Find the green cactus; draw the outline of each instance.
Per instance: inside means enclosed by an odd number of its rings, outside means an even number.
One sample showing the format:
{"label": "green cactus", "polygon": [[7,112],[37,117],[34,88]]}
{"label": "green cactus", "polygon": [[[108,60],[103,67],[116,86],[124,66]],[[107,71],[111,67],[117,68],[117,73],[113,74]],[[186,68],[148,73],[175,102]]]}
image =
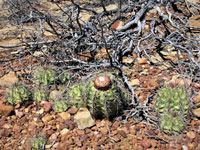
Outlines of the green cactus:
{"label": "green cactus", "polygon": [[167,87],[162,88],[158,93],[157,95],[157,99],[155,105],[155,109],[160,118],[160,126],[163,132],[170,134],[180,133],[184,128],[185,123],[184,122],[185,117],[187,117],[189,110],[189,99],[187,96],[186,90],[180,87],[172,88],[171,88],[167,86]]}
{"label": "green cactus", "polygon": [[184,114],[184,116],[187,116],[189,111],[189,99],[188,99],[186,91],[182,88],[180,87],[172,88],[168,87],[164,87],[158,92],[157,96],[156,105],[155,103],[155,108],[157,112],[157,113],[161,114],[167,112],[179,112]]}
{"label": "green cactus", "polygon": [[[82,82],[78,84],[76,84],[69,88],[68,93],[69,100],[72,105],[74,105],[74,104],[79,107],[86,107],[89,109],[93,116],[97,118],[110,118],[117,115],[122,108],[124,103],[129,103],[130,97],[128,92],[123,89],[124,88],[119,87],[118,82],[116,77],[110,73],[99,73],[96,75],[90,80],[86,82]],[[111,81],[111,85],[108,89],[104,90],[100,90],[94,87],[94,79],[100,75],[105,75],[109,77]]]}
{"label": "green cactus", "polygon": [[70,80],[71,76],[71,74],[67,72],[63,73],[59,78],[60,82],[63,84]]}
{"label": "green cactus", "polygon": [[25,86],[21,84],[15,84],[14,86],[8,89],[7,98],[7,100],[10,104],[14,105],[23,103],[25,101],[29,100],[29,99],[31,95],[30,91]]}
{"label": "green cactus", "polygon": [[37,102],[48,100],[49,96],[49,93],[44,89],[36,89],[33,94],[33,100],[35,100]]}
{"label": "green cactus", "polygon": [[183,118],[183,117],[178,115],[174,116],[173,114],[169,113],[168,114],[162,115],[160,119],[160,126],[163,132],[167,134],[174,134],[182,132],[183,128],[184,130],[185,124]]}
{"label": "green cactus", "polygon": [[37,67],[34,71],[34,72],[33,76],[36,84],[40,84],[47,85],[53,84],[55,81],[57,76],[57,72],[55,70],[51,69],[46,69],[42,67]]}
{"label": "green cactus", "polygon": [[69,107],[69,103],[68,105],[67,100],[63,99],[59,100],[54,101],[53,108],[54,111],[57,112],[65,112]]}
{"label": "green cactus", "polygon": [[38,137],[33,138],[31,142],[31,146],[32,150],[40,150],[45,149],[45,146],[47,142],[47,139],[46,138],[42,136],[38,136]]}

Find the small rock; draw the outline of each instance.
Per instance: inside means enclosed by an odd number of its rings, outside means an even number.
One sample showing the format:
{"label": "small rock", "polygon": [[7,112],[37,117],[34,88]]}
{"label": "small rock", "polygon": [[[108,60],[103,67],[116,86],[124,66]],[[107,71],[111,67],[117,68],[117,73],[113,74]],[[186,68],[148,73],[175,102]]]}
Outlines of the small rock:
{"label": "small rock", "polygon": [[9,116],[13,110],[13,108],[14,107],[5,105],[2,103],[0,103],[0,116]]}
{"label": "small rock", "polygon": [[75,114],[74,119],[77,124],[79,129],[84,129],[88,127],[93,127],[91,126],[95,125],[95,121],[93,120],[91,115],[87,108],[80,108],[76,115]]}
{"label": "small rock", "polygon": [[113,129],[117,129],[120,125],[121,124],[117,121],[115,121],[112,126]]}
{"label": "small rock", "polygon": [[146,149],[151,147],[151,143],[149,139],[145,138],[141,141],[142,146]]}
{"label": "small rock", "polygon": [[138,64],[142,64],[140,65],[144,64],[147,64],[147,58],[143,57],[142,58],[138,58]]}
{"label": "small rock", "polygon": [[50,141],[55,141],[57,138],[57,134],[55,133],[53,133],[49,138]]}
{"label": "small rock", "polygon": [[61,129],[60,133],[62,136],[66,135],[69,131],[70,130],[66,128],[62,130]]}
{"label": "small rock", "polygon": [[185,145],[183,145],[182,148],[182,150],[188,150],[188,147]]}
{"label": "small rock", "polygon": [[196,133],[192,131],[188,132],[187,133],[187,137],[191,138],[189,139],[194,139],[196,137]]}
{"label": "small rock", "polygon": [[73,130],[75,127],[75,123],[73,121],[69,120],[68,120],[64,122],[66,123],[65,124],[67,127],[68,128],[71,130]]}
{"label": "small rock", "polygon": [[51,108],[52,108],[52,104],[49,102],[44,101],[46,102],[43,104],[43,108],[45,112],[50,112]]}
{"label": "small rock", "polygon": [[126,138],[127,136],[124,130],[119,130],[118,132],[122,137]]}
{"label": "small rock", "polygon": [[64,120],[69,120],[71,115],[67,112],[60,112],[62,113],[58,113],[58,117],[59,116]]}
{"label": "small rock", "polygon": [[195,116],[200,118],[200,108],[196,108],[198,109],[195,109],[192,111]]}
{"label": "small rock", "polygon": [[193,101],[195,104],[200,103],[200,93],[197,94],[199,95],[196,95],[193,99]]}
{"label": "small rock", "polygon": [[44,113],[44,109],[42,108],[35,113],[39,114],[43,114]]}
{"label": "small rock", "polygon": [[24,116],[24,113],[20,111],[16,110],[15,111],[15,115],[20,118]]}
{"label": "small rock", "polygon": [[9,87],[13,85],[13,84],[18,82],[18,78],[16,76],[14,72],[9,72],[9,73],[5,75],[1,78],[0,79],[0,86],[2,86]]}
{"label": "small rock", "polygon": [[53,119],[53,116],[51,115],[47,115],[43,117],[42,120],[44,123],[48,122]]}
{"label": "small rock", "polygon": [[50,92],[49,99],[52,100],[57,100],[60,96],[61,98],[62,92],[57,90],[56,90],[54,90]]}
{"label": "small rock", "polygon": [[6,129],[12,128],[12,125],[7,123],[2,126],[5,130]]}
{"label": "small rock", "polygon": [[73,115],[77,113],[78,110],[79,109],[73,106],[67,111],[72,115]]}
{"label": "small rock", "polygon": [[19,126],[15,124],[13,127],[13,131],[16,132],[20,133],[18,132],[20,132],[22,128]]}
{"label": "small rock", "polygon": [[139,86],[140,84],[140,83],[139,79],[133,79],[129,82],[131,86]]}
{"label": "small rock", "polygon": [[116,21],[111,25],[111,29],[117,30],[121,28],[122,26],[123,28],[124,23],[122,21],[118,20]]}
{"label": "small rock", "polygon": [[58,148],[60,143],[58,142],[56,142],[53,146],[53,148],[57,149]]}
{"label": "small rock", "polygon": [[109,130],[105,127],[103,128],[101,128],[100,131],[103,135],[107,135],[108,131]]}

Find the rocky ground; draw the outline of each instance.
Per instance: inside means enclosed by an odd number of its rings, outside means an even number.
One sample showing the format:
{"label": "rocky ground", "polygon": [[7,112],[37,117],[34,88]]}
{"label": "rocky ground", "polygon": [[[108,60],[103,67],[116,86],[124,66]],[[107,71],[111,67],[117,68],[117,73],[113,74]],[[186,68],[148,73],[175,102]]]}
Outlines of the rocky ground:
{"label": "rocky ground", "polygon": [[[144,119],[139,121],[133,117],[125,119],[118,117],[111,121],[106,119],[97,120],[92,117],[87,109],[79,109],[73,106],[65,112],[59,113],[54,112],[52,108],[53,100],[56,97],[57,87],[53,86],[50,87],[50,101],[43,101],[39,103],[32,102],[28,102],[22,105],[18,105],[14,106],[10,105],[6,102],[6,93],[9,87],[15,83],[24,81],[23,75],[27,75],[31,72],[23,66],[30,66],[39,63],[39,60],[30,56],[35,55],[42,55],[36,51],[34,54],[24,56],[23,59],[15,59],[19,49],[9,49],[0,47],[0,75],[0,150],[30,150],[33,138],[39,135],[45,137],[47,141],[44,149],[51,150],[98,150],[100,149],[105,150],[109,149],[114,150],[163,150],[167,149],[172,150],[200,150],[200,87],[200,83],[195,80],[195,74],[183,78],[183,73],[176,69],[173,69],[170,63],[166,61],[153,51],[150,51],[152,61],[156,63],[161,61],[161,65],[152,65],[147,56],[139,58],[137,53],[133,52],[128,56],[124,56],[122,62],[126,65],[123,69],[127,76],[130,85],[135,87],[135,94],[142,104],[151,96],[151,102],[147,105],[153,106],[156,100],[156,92],[164,85],[169,84],[177,86],[177,85],[186,87],[190,97],[191,103],[190,115],[187,117],[185,130],[181,134],[175,135],[168,135],[161,132],[158,126]],[[5,12],[0,14],[0,45],[13,45],[21,43],[19,39],[20,29],[9,24],[1,20],[6,16]],[[177,52],[173,51],[173,47],[166,46],[163,50],[164,56],[174,62],[178,62]],[[56,13],[56,4],[45,1],[47,5],[44,9],[50,9],[50,12]],[[200,28],[200,20],[192,17],[189,23]],[[94,58],[104,58],[106,55],[105,49],[101,49]],[[156,10],[154,9],[146,16],[146,20],[150,20],[152,16],[156,17],[154,13]],[[48,32],[46,32],[44,37],[47,39],[57,38]],[[26,81],[28,87],[32,89],[36,86],[30,81]],[[188,60],[188,56],[181,52],[181,60]],[[26,26],[26,30],[34,30],[33,26]],[[83,14],[84,19],[88,19],[89,14]],[[198,10],[195,15],[198,19],[200,15]],[[109,6],[112,9],[116,8],[116,5]],[[127,116],[127,111],[124,111],[123,116]],[[155,111],[150,114],[156,116]],[[145,29],[149,32],[149,26]],[[85,60],[85,58],[80,57],[81,60]],[[198,57],[194,59],[199,62]],[[199,1],[192,1],[197,4]],[[13,59],[12,62],[7,60]],[[179,7],[187,7],[182,5]],[[133,112],[135,108],[131,108]],[[199,32],[194,33],[199,35]],[[114,26],[112,28],[118,28]],[[24,68],[23,70],[19,68]]]}

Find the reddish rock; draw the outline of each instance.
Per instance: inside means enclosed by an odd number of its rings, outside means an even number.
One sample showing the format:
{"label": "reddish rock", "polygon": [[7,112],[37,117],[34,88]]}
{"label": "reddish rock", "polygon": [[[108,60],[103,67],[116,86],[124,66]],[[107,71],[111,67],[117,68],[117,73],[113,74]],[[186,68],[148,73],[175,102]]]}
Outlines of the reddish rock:
{"label": "reddish rock", "polygon": [[11,106],[6,105],[2,103],[0,103],[0,116],[9,116],[13,110],[13,107]]}
{"label": "reddish rock", "polygon": [[146,149],[151,147],[151,143],[149,139],[145,138],[141,141],[142,147]]}
{"label": "reddish rock", "polygon": [[46,102],[43,104],[43,108],[45,112],[50,112],[50,111],[52,108],[52,104],[50,102]]}
{"label": "reddish rock", "polygon": [[68,114],[69,113],[72,115],[76,114],[78,110],[79,109],[73,106],[68,110]]}
{"label": "reddish rock", "polygon": [[115,121],[112,126],[112,127],[114,130],[118,128],[120,125],[121,124],[117,121]]}
{"label": "reddish rock", "polygon": [[127,136],[124,130],[119,130],[118,132],[122,137],[126,138]]}
{"label": "reddish rock", "polygon": [[24,113],[20,111],[16,110],[15,111],[15,115],[20,118],[24,116]]}

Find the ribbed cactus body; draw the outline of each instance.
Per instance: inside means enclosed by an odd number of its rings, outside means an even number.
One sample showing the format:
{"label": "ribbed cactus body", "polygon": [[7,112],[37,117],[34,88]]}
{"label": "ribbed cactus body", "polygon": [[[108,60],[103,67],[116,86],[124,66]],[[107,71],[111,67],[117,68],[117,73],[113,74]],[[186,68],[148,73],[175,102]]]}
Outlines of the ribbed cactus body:
{"label": "ribbed cactus body", "polygon": [[33,100],[35,100],[37,102],[43,101],[47,101],[49,97],[49,96],[48,92],[44,89],[36,89],[33,94]]}
{"label": "ribbed cactus body", "polygon": [[53,105],[53,110],[56,112],[64,112],[69,108],[69,104],[68,104],[67,100],[61,99],[63,100],[56,100]]}
{"label": "ribbed cactus body", "polygon": [[160,117],[160,126],[163,131],[168,134],[180,133],[184,128],[185,123],[184,122],[184,118],[188,115],[189,109],[189,99],[187,96],[186,90],[180,87],[173,88],[169,87],[164,87],[158,92],[155,107],[156,111]]}
{"label": "ribbed cactus body", "polygon": [[40,136],[33,138],[31,142],[31,146],[32,150],[40,150],[44,149],[45,146],[47,142],[46,138],[43,137],[43,136]]}
{"label": "ribbed cactus body", "polygon": [[23,103],[25,101],[29,100],[31,94],[29,90],[23,85],[14,85],[14,86],[8,89],[7,97],[7,101],[11,104],[14,105]]}
{"label": "ribbed cactus body", "polygon": [[59,81],[63,84],[70,80],[71,76],[71,74],[67,72],[63,73],[59,78]]}
{"label": "ribbed cactus body", "polygon": [[34,74],[33,77],[34,75],[34,80],[36,84],[41,84],[46,85],[53,84],[57,76],[57,72],[55,70],[51,69],[47,69],[40,67],[39,67],[34,70]]}
{"label": "ribbed cactus body", "polygon": [[117,79],[115,76],[109,73],[100,73],[102,74],[106,74],[111,80],[111,85],[108,89],[104,90],[99,90],[95,88],[94,84],[94,80],[96,76],[101,74],[98,74],[89,80],[88,81],[79,83],[74,85],[69,88],[68,93],[68,97],[71,104],[80,107],[87,107],[95,118],[109,118],[117,115],[122,108],[125,103],[127,104],[130,100],[129,93],[119,86]]}
{"label": "ribbed cactus body", "polygon": [[160,126],[163,131],[168,134],[172,134],[179,133],[184,129],[185,124],[183,119],[182,116],[176,115],[175,117],[173,114],[169,113],[169,114],[162,115],[160,121],[161,119],[160,124]]}

